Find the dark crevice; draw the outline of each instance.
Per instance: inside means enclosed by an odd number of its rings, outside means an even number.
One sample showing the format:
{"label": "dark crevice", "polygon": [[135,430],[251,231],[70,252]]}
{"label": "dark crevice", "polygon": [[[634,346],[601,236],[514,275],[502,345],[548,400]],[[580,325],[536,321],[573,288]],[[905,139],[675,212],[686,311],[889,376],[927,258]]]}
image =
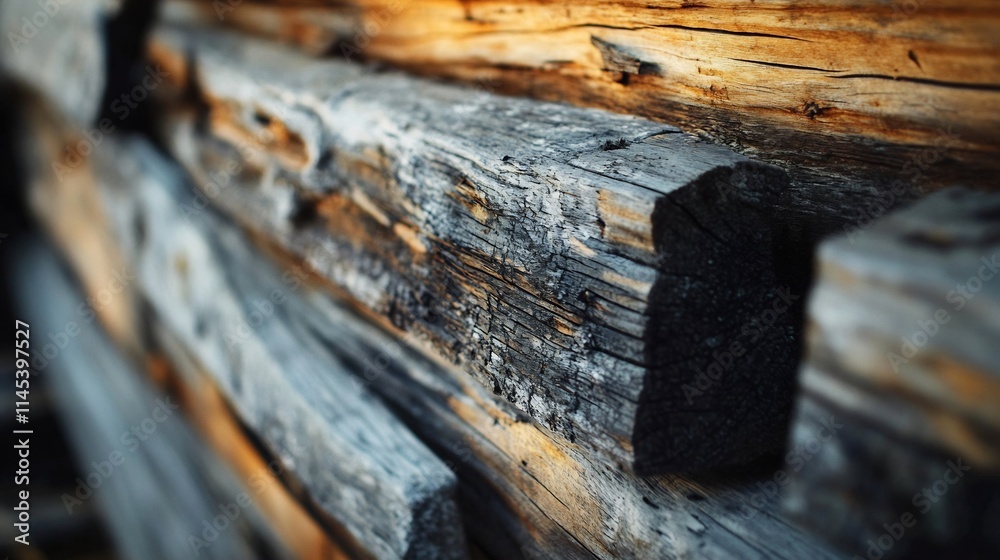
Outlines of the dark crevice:
{"label": "dark crevice", "polygon": [[833,78],[840,79],[874,79],[898,81],[949,88],[960,89],[983,91],[1000,91],[1000,84],[967,83],[938,80],[924,78],[901,76],[896,77],[882,74],[847,74],[845,75],[830,76]]}
{"label": "dark crevice", "polygon": [[751,32],[735,31],[719,29],[694,27],[669,24],[667,25],[657,25],[651,26],[657,28],[666,28],[686,30],[700,32],[715,33],[728,35],[754,37],[769,38],[784,39],[797,41],[812,42],[805,39],[775,34]]}
{"label": "dark crevice", "polygon": [[[147,88],[142,83],[147,73],[146,46],[150,29],[158,13],[159,0],[126,0],[118,13],[105,22],[106,73],[105,88],[102,98],[100,119],[110,119],[118,130],[139,131],[152,131],[153,102]],[[143,88],[147,95],[141,100],[131,100],[131,93],[137,88]],[[122,96],[129,96],[129,103],[123,106]],[[124,117],[119,113],[123,107],[129,107]]]}
{"label": "dark crevice", "polygon": [[825,72],[831,72],[836,73],[843,72],[843,70],[829,69],[814,67],[777,63],[749,59],[729,58],[731,60],[755,64],[771,67],[812,71]]}

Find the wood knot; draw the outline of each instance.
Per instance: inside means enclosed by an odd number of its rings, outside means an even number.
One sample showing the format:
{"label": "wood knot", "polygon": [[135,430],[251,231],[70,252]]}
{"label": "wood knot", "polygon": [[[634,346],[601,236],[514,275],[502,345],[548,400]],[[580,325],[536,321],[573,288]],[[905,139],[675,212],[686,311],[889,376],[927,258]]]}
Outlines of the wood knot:
{"label": "wood knot", "polygon": [[818,116],[821,116],[833,108],[827,107],[821,107],[816,101],[809,101],[804,104],[802,111],[809,119],[813,119]]}

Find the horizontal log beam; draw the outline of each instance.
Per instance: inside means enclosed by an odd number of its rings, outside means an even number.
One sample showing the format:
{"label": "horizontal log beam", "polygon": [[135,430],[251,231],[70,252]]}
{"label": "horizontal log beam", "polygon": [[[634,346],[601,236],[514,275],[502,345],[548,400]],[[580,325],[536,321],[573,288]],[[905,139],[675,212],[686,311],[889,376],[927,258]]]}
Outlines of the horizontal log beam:
{"label": "horizontal log beam", "polygon": [[[356,382],[351,385],[376,392],[459,477],[458,496],[463,521],[476,545],[503,558],[638,558],[695,555],[721,559],[834,559],[840,556],[785,523],[777,515],[777,499],[757,485],[770,475],[753,472],[691,479],[674,476],[640,478],[608,466],[603,459],[540,426],[458,368],[431,359],[411,345],[419,345],[419,339],[395,329],[387,319],[350,300],[331,297],[321,277],[311,275],[299,290],[289,290],[281,277],[295,267],[276,247],[268,260],[222,216],[210,208],[185,219],[178,211],[186,198],[176,198],[145,207],[143,234],[122,238],[127,256],[144,247],[141,267],[167,278],[177,276],[173,262],[186,261],[192,282],[200,271],[226,271],[227,282],[208,282],[212,289],[192,304],[210,318],[231,299],[250,297],[249,305],[278,290],[286,295],[261,327],[250,330],[243,344],[261,343],[275,331],[295,332],[293,348],[319,364],[341,364],[324,373],[351,372]],[[118,194],[136,200],[150,197],[151,183],[136,181]],[[165,238],[187,239],[172,252],[149,250]],[[121,228],[135,223],[136,213],[113,206]],[[148,296],[185,305],[183,295],[166,290]],[[148,317],[160,329],[177,333],[160,312]],[[114,165],[130,166],[127,150],[110,152]],[[187,337],[180,344],[195,353],[206,341]],[[216,365],[204,366],[216,381],[225,378]]]}
{"label": "horizontal log beam", "polygon": [[[561,3],[505,0],[468,3],[439,0],[356,0],[329,2],[248,1],[231,7],[219,2],[174,0],[165,4],[165,17],[235,27],[299,44],[313,54],[341,59],[379,61],[429,76],[457,79],[487,90],[580,104],[648,117],[709,135],[744,152],[788,168],[803,211],[824,221],[804,225],[814,235],[840,228],[844,220],[869,220],[882,212],[858,214],[860,199],[891,206],[915,193],[954,182],[990,187],[999,167],[994,155],[1000,146],[1000,117],[993,109],[1000,99],[1000,10],[994,2],[852,2],[841,0],[742,2],[733,0],[673,1],[646,3],[584,1],[568,6]],[[894,185],[906,195],[891,193]]]}
{"label": "horizontal log beam", "polygon": [[207,229],[204,221],[184,219],[181,202],[190,194],[176,168],[139,138],[120,142],[108,138],[108,146],[95,160],[103,207],[122,252],[135,269],[137,281],[154,312],[213,377],[242,419],[297,478],[321,510],[339,522],[363,548],[377,558],[459,558],[465,554],[464,533],[454,500],[455,476],[346,371],[347,366],[302,341],[308,338],[310,326],[297,320],[285,301],[297,292],[307,290],[305,274],[292,270],[273,276],[266,290],[254,278],[267,272],[254,266],[254,256],[241,244],[239,231],[218,227]]}
{"label": "horizontal log beam", "polygon": [[[280,245],[355,299],[417,337],[549,429],[605,453],[635,472],[700,469],[749,461],[779,446],[784,439],[797,347],[795,302],[801,281],[782,249],[785,173],[657,123],[591,110],[492,95],[330,61],[315,61],[276,46],[240,38],[168,27],[157,30],[151,52],[203,105],[204,122],[193,122],[183,102],[173,101],[175,125],[166,124],[165,142],[194,176],[205,197],[252,230]],[[201,201],[192,199],[186,211],[196,211]]]}
{"label": "horizontal log beam", "polygon": [[211,375],[198,365],[197,361],[176,337],[150,314],[135,310],[146,336],[143,350],[148,372],[154,381],[175,396],[187,419],[207,443],[252,490],[251,497],[265,518],[267,524],[282,540],[295,558],[302,560],[360,560],[368,558],[368,554],[344,528],[318,507],[297,479],[268,449],[263,449],[257,437],[240,419]]}
{"label": "horizontal log beam", "polygon": [[1000,521],[1000,353],[996,342],[1000,335],[1000,196],[958,189],[935,194],[908,209],[887,216],[860,235],[825,242],[819,253],[819,277],[809,305],[808,357],[801,374],[802,388],[792,445],[803,446],[822,423],[832,416],[843,425],[817,456],[793,476],[786,501],[787,510],[860,556],[894,558],[958,556],[983,558],[1000,552],[997,530]]}

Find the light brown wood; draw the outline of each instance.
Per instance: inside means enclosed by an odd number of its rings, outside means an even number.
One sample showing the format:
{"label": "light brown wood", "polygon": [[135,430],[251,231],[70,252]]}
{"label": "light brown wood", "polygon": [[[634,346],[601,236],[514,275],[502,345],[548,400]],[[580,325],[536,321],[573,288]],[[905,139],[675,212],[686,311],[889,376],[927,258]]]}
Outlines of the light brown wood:
{"label": "light brown wood", "polygon": [[[1000,147],[1000,33],[1000,6],[988,0],[956,3],[915,0],[892,2],[833,0],[726,0],[631,2],[446,1],[353,0],[348,2],[244,2],[226,11],[224,2],[173,0],[165,6],[166,17],[229,25],[292,42],[325,57],[384,62],[419,73],[464,81],[483,91],[522,94],[645,116],[709,135],[749,155],[787,167],[793,178],[794,196],[810,203],[803,208],[823,219],[868,221],[885,211],[858,212],[859,201],[891,207],[922,189],[955,182],[987,186],[1000,168],[995,154]],[[841,224],[814,224],[817,234]],[[896,179],[903,194],[892,194],[889,187]]]}

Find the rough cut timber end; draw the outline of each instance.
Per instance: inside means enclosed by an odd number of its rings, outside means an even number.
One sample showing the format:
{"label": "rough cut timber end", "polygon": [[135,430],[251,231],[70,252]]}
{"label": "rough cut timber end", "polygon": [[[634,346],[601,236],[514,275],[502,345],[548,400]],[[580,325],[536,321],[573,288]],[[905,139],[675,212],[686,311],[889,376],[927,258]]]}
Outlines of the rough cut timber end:
{"label": "rough cut timber end", "polygon": [[[820,452],[793,475],[785,499],[786,511],[857,554],[898,558],[957,556],[980,557],[986,551],[1000,552],[1000,392],[1000,351],[1000,196],[957,189],[935,194],[908,209],[890,215],[864,230],[826,242],[820,249],[818,281],[809,301],[807,357],[801,372],[801,390],[793,429],[792,446],[815,446],[816,426],[839,425],[833,438],[821,443]],[[870,542],[886,539],[887,525],[898,524],[906,514],[905,537],[869,554]]]}
{"label": "rough cut timber end", "polygon": [[155,33],[151,56],[171,69],[201,109],[177,106],[164,132],[166,143],[214,203],[242,224],[302,260],[349,295],[418,338],[548,428],[573,441],[607,453],[627,469],[640,473],[711,468],[753,459],[781,445],[790,407],[796,341],[794,302],[802,291],[784,263],[781,212],[788,180],[783,172],[657,123],[599,111],[494,95],[329,61],[316,61],[271,44],[166,26]]}
{"label": "rough cut timber end", "polygon": [[[776,223],[777,193],[788,181],[779,170],[746,162],[731,168],[715,168],[685,187],[658,199],[652,218],[654,241],[662,259],[657,277],[649,294],[648,321],[644,336],[647,372],[633,435],[636,471],[640,473],[698,470],[750,461],[782,445],[792,401],[794,372],[799,356],[799,302],[803,288],[802,276],[784,277]],[[746,193],[756,194],[762,198],[748,202]]]}

